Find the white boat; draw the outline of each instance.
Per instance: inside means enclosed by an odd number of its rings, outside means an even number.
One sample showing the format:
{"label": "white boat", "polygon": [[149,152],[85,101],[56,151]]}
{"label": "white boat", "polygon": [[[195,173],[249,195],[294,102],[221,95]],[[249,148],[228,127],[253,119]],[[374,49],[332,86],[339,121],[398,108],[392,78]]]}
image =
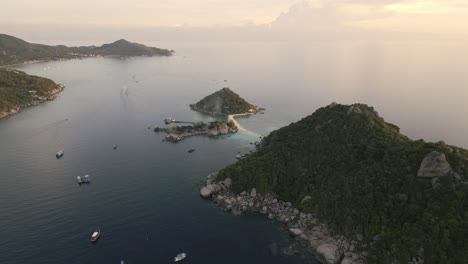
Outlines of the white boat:
{"label": "white boat", "polygon": [[61,150],[56,153],[56,157],[57,159],[61,158],[64,154],[64,152],[65,151]]}
{"label": "white boat", "polygon": [[182,253],[180,253],[174,257],[174,262],[178,262],[182,261],[187,258],[187,254],[184,252]]}
{"label": "white boat", "polygon": [[101,233],[100,229],[96,229],[93,233],[91,238],[91,242],[96,242],[99,238]]}
{"label": "white boat", "polygon": [[91,182],[90,177],[89,175],[84,175],[86,176],[77,176],[77,180],[78,184],[89,183]]}

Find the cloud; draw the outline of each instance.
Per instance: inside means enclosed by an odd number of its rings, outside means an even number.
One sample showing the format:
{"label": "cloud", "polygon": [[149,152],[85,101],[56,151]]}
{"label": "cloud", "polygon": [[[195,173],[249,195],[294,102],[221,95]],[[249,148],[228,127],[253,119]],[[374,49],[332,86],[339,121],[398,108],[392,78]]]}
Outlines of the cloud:
{"label": "cloud", "polygon": [[272,27],[277,29],[303,31],[342,31],[354,27],[354,23],[359,21],[381,19],[394,14],[391,10],[385,9],[386,5],[400,1],[391,0],[377,1],[349,0],[347,1],[303,1],[296,4],[292,5],[288,11],[280,14],[271,24]]}

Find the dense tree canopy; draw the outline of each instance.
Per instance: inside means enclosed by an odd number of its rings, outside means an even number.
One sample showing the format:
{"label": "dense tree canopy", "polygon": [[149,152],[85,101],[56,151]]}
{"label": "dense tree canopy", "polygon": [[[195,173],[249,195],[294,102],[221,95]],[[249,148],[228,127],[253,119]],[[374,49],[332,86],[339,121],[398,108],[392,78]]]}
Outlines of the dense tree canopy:
{"label": "dense tree canopy", "polygon": [[[23,72],[14,70],[4,70],[0,69],[0,112],[9,111],[16,107],[25,107],[23,106],[37,100],[37,96],[48,96],[53,89],[57,89],[57,84],[50,79],[29,75]],[[34,94],[30,92],[34,90]]]}
{"label": "dense tree canopy", "polygon": [[[273,132],[263,140],[257,152],[247,158],[227,167],[220,172],[220,178],[233,178],[235,192],[255,187],[262,192],[275,192],[282,199],[287,200],[306,211],[315,213],[337,233],[353,236],[362,233],[365,238],[363,244],[370,253],[369,263],[389,263],[393,258],[405,263],[423,247],[426,263],[467,263],[468,257],[468,188],[466,184],[455,184],[453,177],[444,177],[439,188],[433,189],[430,180],[423,180],[416,177],[421,161],[430,151],[438,151],[445,154],[454,171],[463,176],[468,176],[468,151],[442,142],[428,144],[422,140],[414,141],[399,133],[399,128],[384,121],[372,107],[359,104],[349,106],[332,104],[297,122]],[[313,198],[304,203],[300,201],[307,195]],[[378,235],[379,239],[373,242],[373,238]]]}

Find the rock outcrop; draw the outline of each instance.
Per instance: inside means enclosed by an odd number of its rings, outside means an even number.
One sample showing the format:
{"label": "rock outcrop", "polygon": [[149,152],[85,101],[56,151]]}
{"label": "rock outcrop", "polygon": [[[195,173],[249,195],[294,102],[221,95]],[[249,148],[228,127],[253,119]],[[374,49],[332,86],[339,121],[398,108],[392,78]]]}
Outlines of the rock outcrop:
{"label": "rock outcrop", "polygon": [[329,243],[325,243],[320,245],[317,248],[317,256],[319,257],[321,261],[326,263],[329,264],[339,264],[343,256],[343,252],[341,250],[337,245]]}
{"label": "rock outcrop", "polygon": [[449,163],[446,158],[445,154],[435,151],[428,153],[423,160],[418,171],[417,175],[418,177],[429,178],[448,176],[452,169]]}
{"label": "rock outcrop", "polygon": [[[352,257],[350,260],[346,259],[345,263],[357,264],[365,262],[366,256],[355,252],[359,243],[357,240],[351,241],[342,236],[333,236],[330,232],[325,224],[321,224],[318,219],[309,213],[307,214],[302,212],[293,206],[292,203],[279,200],[275,194],[261,194],[254,188],[242,192],[238,194],[231,192],[232,181],[229,177],[223,180],[217,181],[217,174],[214,173],[207,176],[206,181],[200,189],[200,195],[205,198],[210,198],[222,208],[235,214],[250,213],[259,213],[267,217],[272,220],[276,220],[284,224],[285,228],[295,240],[299,248],[305,248],[308,253],[316,255],[322,263],[329,264],[338,264],[346,256]],[[297,249],[291,250],[296,246],[292,246],[285,252],[297,253]]]}
{"label": "rock outcrop", "polygon": [[[153,132],[164,132],[168,134],[165,138],[165,141],[174,142],[174,143],[179,142],[188,137],[195,136],[215,136],[228,134],[233,133],[237,133],[238,129],[236,125],[231,122],[226,122],[214,121],[209,123],[199,122],[192,123],[192,125],[184,126],[155,127]],[[166,124],[170,123],[179,122],[169,118],[164,120]]]}

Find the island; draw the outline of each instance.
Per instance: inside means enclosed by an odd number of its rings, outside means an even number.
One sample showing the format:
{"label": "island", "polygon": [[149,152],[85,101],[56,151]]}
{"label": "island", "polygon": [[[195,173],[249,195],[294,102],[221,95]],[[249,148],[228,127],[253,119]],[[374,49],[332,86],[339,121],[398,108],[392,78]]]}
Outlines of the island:
{"label": "island", "polygon": [[270,219],[282,222],[298,244],[290,250],[306,250],[315,255],[322,263],[332,264],[347,263],[465,263],[468,258],[468,244],[466,240],[468,228],[468,185],[466,181],[468,174],[468,150],[441,142],[434,143],[411,139],[400,133],[399,127],[386,122],[372,107],[362,104],[344,105],[334,103],[316,110],[312,115],[273,132],[262,140],[255,152],[243,159],[215,173],[209,175],[200,190],[200,195],[211,199],[224,209],[236,213],[250,212],[263,214]]}
{"label": "island", "polygon": [[189,106],[192,110],[207,114],[214,115],[224,115],[228,116],[238,114],[253,114],[265,110],[249,103],[238,95],[229,88],[226,87],[204,98],[198,102]]}
{"label": "island", "polygon": [[172,118],[166,118],[164,121],[167,126],[176,123],[183,123],[188,125],[180,125],[170,126],[162,128],[158,127],[154,128],[154,132],[164,132],[168,134],[165,138],[165,141],[174,142],[179,142],[188,137],[198,135],[215,136],[236,133],[242,131],[255,137],[261,137],[261,136],[242,127],[234,118],[236,116],[249,115],[265,111],[265,108],[260,108],[247,102],[236,93],[226,87],[204,98],[197,103],[189,105],[191,109],[202,113],[217,116],[225,116],[226,121],[215,121],[207,123],[201,122],[192,122],[178,121]]}
{"label": "island", "polygon": [[57,60],[94,57],[99,56],[171,56],[174,52],[173,50],[163,49],[147,46],[122,39],[109,44],[105,44],[101,46],[92,46],[70,47],[62,45],[52,46],[40,44],[33,44],[12,36],[4,34],[0,34],[0,66],[9,66],[18,64]]}
{"label": "island", "polygon": [[[224,134],[236,133],[238,130],[237,126],[231,121],[224,122],[222,121],[214,121],[209,123],[201,122],[196,122],[191,125],[179,125],[161,128],[159,127],[154,128],[154,132],[164,132],[168,134],[164,140],[171,142],[179,142],[188,137],[200,135],[211,136],[226,135]],[[171,123],[176,122],[174,119]],[[183,123],[188,123],[187,121]]]}
{"label": "island", "polygon": [[45,101],[49,101],[54,99],[56,94],[62,91],[65,86],[61,84],[58,84],[49,79],[31,75],[29,75],[21,71],[0,69],[0,118],[2,118],[16,113],[21,109],[37,105]]}

